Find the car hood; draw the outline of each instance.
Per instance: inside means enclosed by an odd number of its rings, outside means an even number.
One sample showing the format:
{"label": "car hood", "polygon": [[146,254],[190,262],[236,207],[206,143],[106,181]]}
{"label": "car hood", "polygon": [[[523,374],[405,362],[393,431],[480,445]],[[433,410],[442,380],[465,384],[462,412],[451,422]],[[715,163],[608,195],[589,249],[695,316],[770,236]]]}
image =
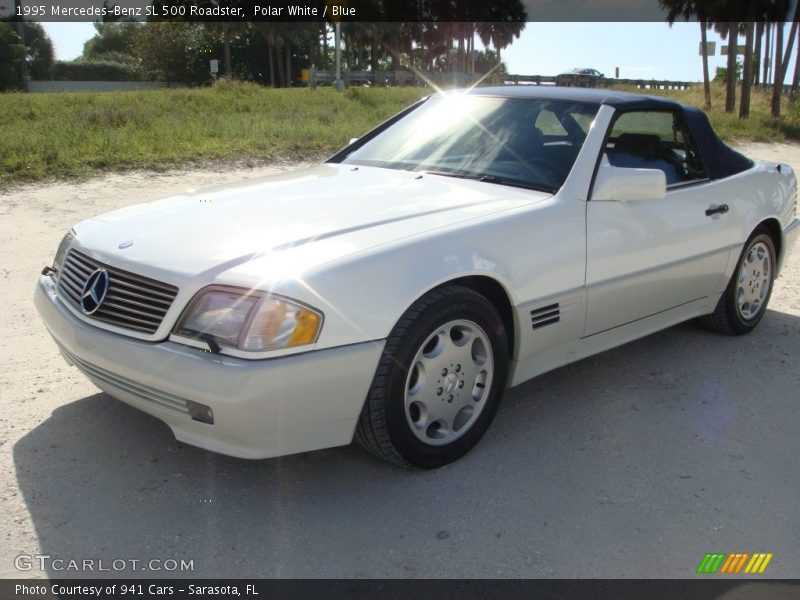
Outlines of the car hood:
{"label": "car hood", "polygon": [[551,196],[543,193],[472,181],[419,173],[337,164],[324,164],[308,169],[195,191],[110,212],[77,225],[77,246],[113,265],[174,280],[195,277],[211,270],[222,272],[259,258],[275,263],[290,259],[305,268],[399,239],[476,218]]}

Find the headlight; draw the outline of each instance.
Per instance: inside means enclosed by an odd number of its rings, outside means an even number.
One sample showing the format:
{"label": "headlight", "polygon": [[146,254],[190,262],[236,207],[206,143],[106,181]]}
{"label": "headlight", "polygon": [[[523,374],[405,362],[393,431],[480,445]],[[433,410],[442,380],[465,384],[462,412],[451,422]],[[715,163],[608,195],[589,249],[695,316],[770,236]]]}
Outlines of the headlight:
{"label": "headlight", "polygon": [[61,268],[68,248],[70,244],[74,237],[74,233],[71,229],[63,238],[59,245],[54,258],[53,263],[53,268],[57,271]]}
{"label": "headlight", "polygon": [[322,323],[322,314],[295,301],[262,292],[214,286],[199,293],[184,312],[175,329],[175,334],[201,339],[211,336],[217,344],[251,352],[259,352],[289,348],[316,343]]}

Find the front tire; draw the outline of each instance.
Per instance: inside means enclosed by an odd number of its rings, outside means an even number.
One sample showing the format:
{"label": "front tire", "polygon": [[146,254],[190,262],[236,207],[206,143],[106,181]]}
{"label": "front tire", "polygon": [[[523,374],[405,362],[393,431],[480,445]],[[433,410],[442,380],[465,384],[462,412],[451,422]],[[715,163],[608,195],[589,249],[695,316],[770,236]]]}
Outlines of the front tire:
{"label": "front tire", "polygon": [[454,461],[468,452],[482,437],[495,415],[505,385],[509,359],[507,335],[501,318],[495,307],[485,298],[469,288],[453,285],[431,291],[409,308],[390,333],[356,429],[355,439],[366,450],[393,463],[406,467],[435,468]]}
{"label": "front tire", "polygon": [[703,319],[704,324],[713,331],[728,335],[741,335],[752,331],[763,317],[772,291],[777,263],[774,241],[766,229],[761,227],[756,229],[747,242],[729,283],[712,314]]}

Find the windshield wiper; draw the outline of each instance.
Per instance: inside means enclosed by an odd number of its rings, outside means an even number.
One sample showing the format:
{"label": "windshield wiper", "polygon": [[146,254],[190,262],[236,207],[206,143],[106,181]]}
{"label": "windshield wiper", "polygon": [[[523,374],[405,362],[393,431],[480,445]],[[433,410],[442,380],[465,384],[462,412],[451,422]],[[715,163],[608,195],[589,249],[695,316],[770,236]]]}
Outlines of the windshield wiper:
{"label": "windshield wiper", "polygon": [[545,192],[552,194],[557,193],[557,188],[543,185],[506,179],[492,175],[484,175],[460,172],[440,171],[435,171],[425,170],[423,174],[435,175],[449,177],[472,180],[506,186]]}
{"label": "windshield wiper", "polygon": [[456,178],[467,179],[473,179],[477,180],[480,176],[462,172],[441,171],[429,170],[424,170],[422,173],[426,175],[433,175]]}

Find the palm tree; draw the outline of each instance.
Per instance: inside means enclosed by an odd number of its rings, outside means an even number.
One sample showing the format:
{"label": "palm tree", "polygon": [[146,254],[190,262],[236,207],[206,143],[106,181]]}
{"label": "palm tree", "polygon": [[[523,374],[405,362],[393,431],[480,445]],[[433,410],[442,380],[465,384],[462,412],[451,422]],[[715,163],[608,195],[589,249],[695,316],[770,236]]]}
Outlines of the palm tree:
{"label": "palm tree", "polygon": [[752,21],[745,24],[745,52],[743,68],[742,81],[741,98],[739,115],[740,119],[749,117],[750,103],[750,94],[752,83],[752,75],[754,31],[755,27]]}
{"label": "palm tree", "polygon": [[478,24],[477,32],[482,42],[485,46],[492,45],[496,51],[498,64],[501,64],[501,51],[508,47],[513,41],[519,37],[526,24],[525,22],[509,22],[498,22],[482,23]]}
{"label": "palm tree", "polygon": [[727,38],[728,44],[728,48],[726,74],[726,88],[725,111],[729,113],[734,111],[736,100],[737,64],[738,32],[740,23],[736,21],[729,21],[727,22],[717,22],[715,28],[722,36]]}
{"label": "palm tree", "polygon": [[771,102],[771,113],[773,117],[780,117],[782,85],[784,77],[782,58],[781,54],[783,46],[783,23],[778,22],[776,25],[776,34],[774,52],[774,75],[773,90]]}
{"label": "palm tree", "polygon": [[[688,20],[695,17],[702,22],[714,24],[716,30],[728,39],[728,56],[726,86],[726,112],[732,112],[735,107],[736,54],[740,27],[745,32],[746,40],[745,61],[748,65],[743,81],[743,97],[745,97],[745,107],[740,107],[740,116],[747,116],[749,109],[749,92],[752,81],[753,59],[753,34],[749,32],[751,23],[758,21],[770,21],[784,23],[790,6],[788,0],[752,0],[748,3],[737,0],[658,0],[661,7],[667,10],[667,21],[671,24],[679,17]],[[780,84],[773,89],[773,114],[780,111],[780,92],[784,74],[777,74],[784,64],[784,59],[781,55],[783,43],[782,36],[782,26],[777,26],[778,32],[775,53],[775,75]],[[765,67],[764,82],[767,82],[767,57],[769,53],[769,27],[767,25]]]}
{"label": "palm tree", "polygon": [[[774,49],[773,89],[771,103],[771,113],[773,117],[779,117],[781,109],[781,100],[785,75],[788,65],[788,61],[796,32],[796,22],[791,28],[785,58],[783,54],[783,41],[784,27],[790,8],[790,0],[773,0],[770,7],[770,18],[775,24],[776,31]],[[800,13],[800,4],[796,4],[793,18],[797,20]]]}
{"label": "palm tree", "polygon": [[217,22],[208,22],[204,23],[205,27],[220,37],[223,44],[223,71],[226,78],[232,79],[233,75],[231,56],[231,39],[237,36],[247,24],[236,23],[232,22],[221,21]]}
{"label": "palm tree", "polygon": [[[772,115],[776,117],[780,116],[781,100],[783,89],[783,85],[793,45],[798,29],[798,22],[800,19],[800,2],[795,2],[794,14],[788,40],[785,49],[782,60],[781,59],[781,50],[783,34],[783,19],[785,19],[788,12],[788,2],[784,1],[777,4],[785,4],[786,12],[782,15],[779,14],[780,19],[777,25],[777,37],[775,53],[776,63],[771,107],[772,111]],[[780,69],[777,67],[780,61]],[[797,64],[794,70],[797,71]],[[779,11],[782,7],[778,6]]]}
{"label": "palm tree", "polygon": [[767,85],[769,81],[771,66],[770,60],[771,54],[771,45],[773,34],[773,27],[771,23],[767,22],[765,25],[765,44],[763,62],[763,85]]}
{"label": "palm tree", "polygon": [[783,56],[782,69],[784,73],[787,71],[789,61],[791,56],[791,52],[798,29],[798,19],[800,19],[800,3],[797,3],[795,12],[790,29],[789,38],[785,48],[785,51]]}
{"label": "palm tree", "polygon": [[704,102],[706,110],[711,108],[711,95],[708,62],[708,49],[707,34],[708,24],[704,21],[700,21],[701,37],[702,66],[703,70],[704,94]]}
{"label": "palm tree", "polygon": [[270,86],[275,87],[276,83],[274,59],[277,52],[278,80],[279,84],[282,86],[285,80],[282,63],[279,51],[282,47],[284,43],[283,31],[280,23],[266,22],[254,22],[253,27],[261,34],[267,46],[269,71],[269,78]]}
{"label": "palm tree", "polygon": [[714,13],[710,2],[699,0],[658,0],[661,7],[667,10],[666,20],[671,27],[678,18],[688,21],[696,17],[700,23],[701,33],[701,48],[705,105],[707,109],[711,107],[711,99],[707,47],[707,30],[710,26],[710,19]]}
{"label": "palm tree", "polygon": [[798,91],[798,86],[800,86],[800,40],[797,45],[797,51],[795,59],[795,67],[791,85],[790,98],[793,101],[797,99]]}

